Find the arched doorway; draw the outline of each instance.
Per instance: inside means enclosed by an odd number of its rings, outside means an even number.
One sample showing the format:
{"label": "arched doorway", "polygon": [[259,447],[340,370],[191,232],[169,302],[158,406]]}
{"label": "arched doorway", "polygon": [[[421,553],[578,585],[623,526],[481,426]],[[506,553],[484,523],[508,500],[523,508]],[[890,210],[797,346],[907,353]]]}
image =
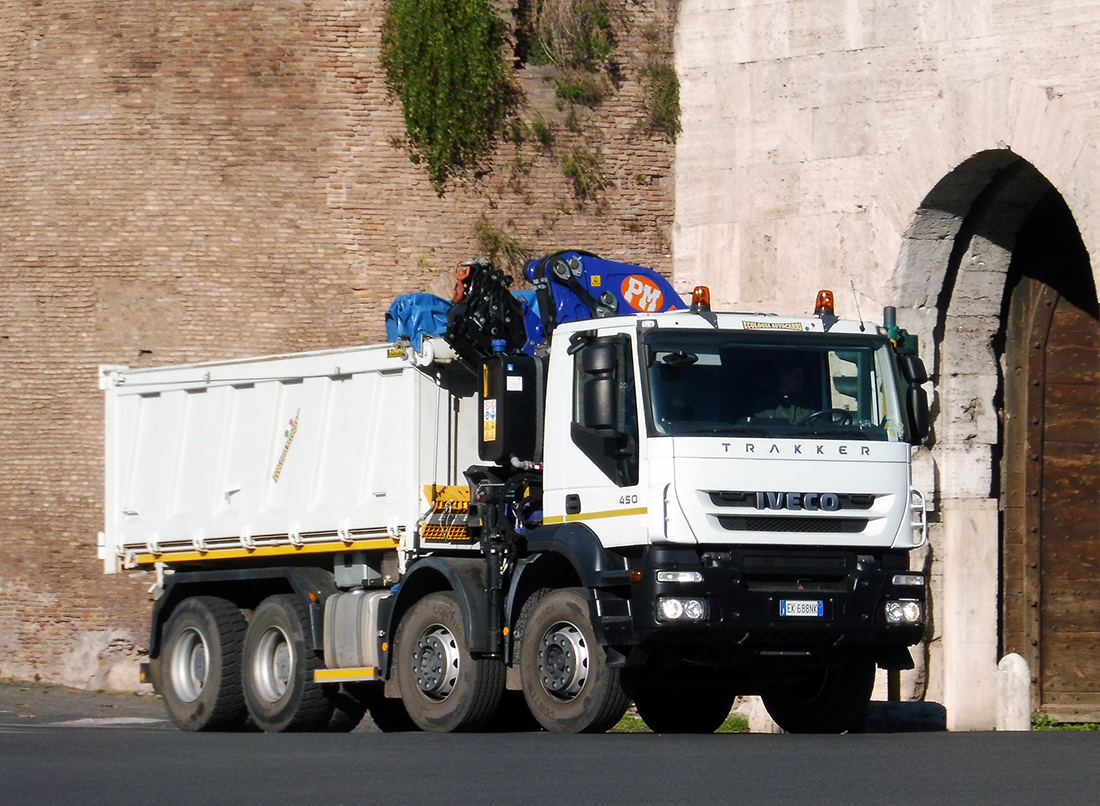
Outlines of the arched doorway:
{"label": "arched doorway", "polygon": [[1053,189],[1042,198],[1020,229],[1009,272],[1005,326],[1004,451],[1001,464],[1003,528],[1003,561],[1002,636],[1004,651],[1023,654],[1032,670],[1032,709],[1066,720],[1100,720],[1100,315],[1090,262],[1073,217],[1060,196]]}
{"label": "arched doorway", "polygon": [[898,266],[903,276],[928,278],[934,313],[936,399],[933,442],[939,539],[933,547],[932,571],[943,580],[933,602],[934,633],[929,646],[930,696],[943,699],[951,728],[989,728],[996,710],[994,666],[1002,655],[1016,650],[1027,658],[1033,674],[1033,708],[1062,717],[1100,716],[1100,640],[1100,463],[1097,457],[1100,427],[1100,346],[1092,268],[1074,218],[1056,188],[1034,166],[1006,148],[975,154],[942,179],[924,199],[907,233]]}

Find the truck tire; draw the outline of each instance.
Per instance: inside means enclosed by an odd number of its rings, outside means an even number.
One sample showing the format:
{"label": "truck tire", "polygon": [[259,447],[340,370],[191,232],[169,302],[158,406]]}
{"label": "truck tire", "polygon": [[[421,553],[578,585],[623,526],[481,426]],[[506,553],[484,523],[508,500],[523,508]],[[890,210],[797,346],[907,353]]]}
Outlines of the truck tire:
{"label": "truck tire", "polygon": [[437,732],[473,731],[485,727],[496,711],[504,691],[505,673],[503,663],[497,659],[473,659],[466,649],[461,608],[455,596],[449,592],[430,594],[414,604],[401,621],[395,641],[395,663],[401,698],[409,717],[422,730]]}
{"label": "truck tire", "polygon": [[809,671],[804,675],[791,675],[764,689],[761,694],[763,703],[772,719],[784,730],[790,733],[840,733],[857,728],[863,720],[874,684],[875,666],[873,661],[862,658],[854,658],[838,666]]}
{"label": "truck tire", "polygon": [[736,695],[730,690],[708,688],[693,689],[643,689],[635,692],[634,702],[639,715],[650,729],[656,733],[684,734],[693,733],[712,733],[719,728],[729,715]]}
{"label": "truck tire", "polygon": [[526,623],[520,649],[520,667],[523,691],[531,713],[546,730],[555,733],[605,732],[616,724],[630,705],[622,686],[620,670],[608,667],[606,651],[597,641],[590,617],[586,591],[570,588],[550,592],[535,604]]}
{"label": "truck tire", "polygon": [[166,624],[161,654],[150,663],[157,691],[161,694],[171,720],[183,730],[196,731],[234,730],[242,726],[247,716],[241,681],[242,644],[247,624],[240,610],[228,600],[211,596],[196,596],[185,599],[175,608]]}
{"label": "truck tire", "polygon": [[333,714],[338,687],[314,683],[313,672],[323,664],[307,641],[308,629],[305,610],[295,594],[281,594],[266,598],[256,609],[245,636],[243,678],[245,699],[250,715],[257,726],[267,732],[320,730],[325,727]]}

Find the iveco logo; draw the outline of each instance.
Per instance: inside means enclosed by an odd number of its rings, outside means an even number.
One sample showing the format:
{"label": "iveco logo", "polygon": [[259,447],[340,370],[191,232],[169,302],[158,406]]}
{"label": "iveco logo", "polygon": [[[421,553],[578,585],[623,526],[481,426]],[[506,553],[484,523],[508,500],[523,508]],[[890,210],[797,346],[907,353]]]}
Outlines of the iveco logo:
{"label": "iveco logo", "polygon": [[840,509],[840,500],[838,495],[833,493],[793,492],[756,492],[756,509],[761,510],[769,509],[778,510],[836,511]]}

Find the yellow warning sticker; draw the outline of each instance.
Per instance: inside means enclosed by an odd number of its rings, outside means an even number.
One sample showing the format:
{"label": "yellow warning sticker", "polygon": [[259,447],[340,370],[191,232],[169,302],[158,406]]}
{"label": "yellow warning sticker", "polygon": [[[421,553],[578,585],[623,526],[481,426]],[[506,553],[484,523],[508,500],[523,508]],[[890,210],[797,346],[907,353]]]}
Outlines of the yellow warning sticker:
{"label": "yellow warning sticker", "polygon": [[483,442],[494,442],[497,438],[497,403],[496,399],[491,398],[483,400]]}

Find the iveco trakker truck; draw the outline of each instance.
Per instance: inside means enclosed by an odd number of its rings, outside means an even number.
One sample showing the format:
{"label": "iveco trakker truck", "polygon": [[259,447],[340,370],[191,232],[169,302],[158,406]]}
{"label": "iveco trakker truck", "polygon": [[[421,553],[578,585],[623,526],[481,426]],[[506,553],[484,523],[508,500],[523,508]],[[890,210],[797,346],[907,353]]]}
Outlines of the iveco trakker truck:
{"label": "iveco trakker truck", "polygon": [[713,312],[702,287],[685,303],[657,272],[572,251],[547,256],[527,266],[535,291],[511,293],[505,276],[483,259],[459,266],[456,300],[441,306],[396,305],[390,344],[152,369],[101,368],[106,400],[106,525],[99,549],[108,573],[145,568],[157,574],[147,672],[176,724],[190,730],[232,730],[250,724],[267,731],[347,729],[368,710],[381,729],[482,730],[529,721],[559,734],[612,728],[633,700],[644,722],[658,732],[710,732],[723,722],[736,695],[757,694],[785,730],[841,732],[856,725],[870,697],[875,668],[907,669],[925,622],[925,578],[910,562],[910,551],[925,541],[924,500],[911,484],[910,451],[927,429],[926,377],[912,339],[887,316],[883,326],[836,319],[828,291],[819,295],[813,316]]}

